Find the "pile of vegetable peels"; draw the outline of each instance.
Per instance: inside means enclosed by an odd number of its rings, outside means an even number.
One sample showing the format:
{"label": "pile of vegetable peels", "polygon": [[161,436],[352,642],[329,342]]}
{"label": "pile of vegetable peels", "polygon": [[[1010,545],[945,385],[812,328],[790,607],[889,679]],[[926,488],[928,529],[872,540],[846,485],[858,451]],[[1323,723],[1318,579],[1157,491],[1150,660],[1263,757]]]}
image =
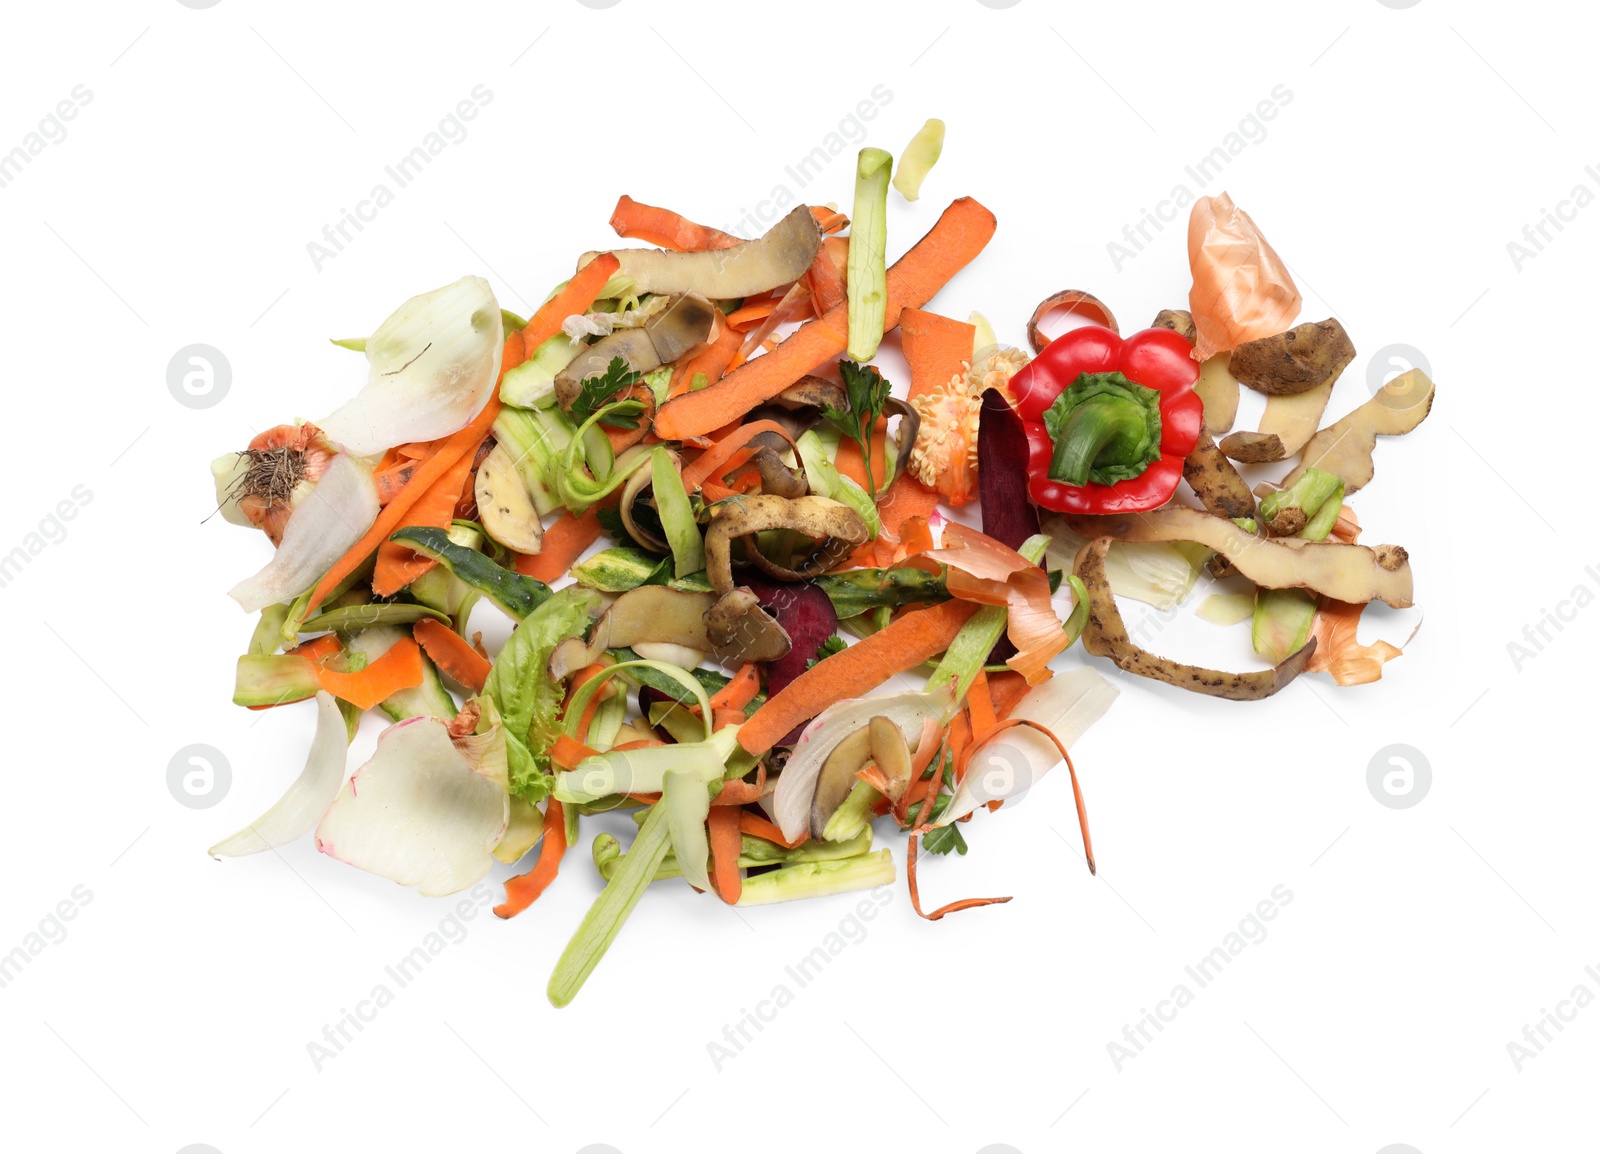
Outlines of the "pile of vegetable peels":
{"label": "pile of vegetable peels", "polygon": [[[960,825],[1067,764],[1088,865],[1095,869],[1083,797],[1068,750],[1118,694],[1095,668],[1051,668],[1075,642],[1129,672],[1218,697],[1265,698],[1305,671],[1329,671],[1341,685],[1375,680],[1399,648],[1355,641],[1365,603],[1411,604],[1411,572],[1404,548],[1360,545],[1347,498],[1372,480],[1375,439],[1410,432],[1428,413],[1433,385],[1415,369],[1325,428],[1322,410],[1355,349],[1336,319],[1293,327],[1301,297],[1253,222],[1224,196],[1197,203],[1190,231],[1191,304],[1124,338],[1106,305],[1079,290],[1050,294],[1027,324],[1033,354],[1000,345],[983,316],[960,321],[924,309],[936,292],[985,249],[997,221],[976,199],[956,199],[894,264],[886,261],[888,185],[915,201],[944,140],[944,124],[930,120],[901,157],[862,150],[850,218],[830,206],[799,206],[761,237],[746,241],[623,196],[609,222],[617,234],[655,246],[588,252],[530,319],[502,311],[485,279],[470,277],[407,301],[368,338],[334,342],[367,356],[367,385],[324,419],[275,427],[211,466],[224,518],[265,531],[276,551],[230,594],[259,620],[236,672],[234,702],[258,710],[314,699],[318,721],[304,771],[273,808],[210,851],[218,857],[255,853],[312,833],[322,853],[436,896],[480,882],[496,862],[522,864],[495,913],[516,916],[552,884],[584,817],[626,810],[638,824],[630,847],[601,832],[591,854],[606,885],[559,960],[547,993],[556,1006],[574,998],[650,882],[675,876],[731,905],[755,905],[884,885],[896,876],[889,849],[874,846],[874,823],[905,833],[911,902],[926,919],[1009,898],[963,899],[924,912],[915,874],[919,850],[966,853]],[[1177,663],[1139,648],[1123,625],[1118,596],[1169,608],[1189,596],[1203,569],[1246,590],[1207,598],[1204,617],[1251,626],[1267,668],[1228,673]],[[346,750],[364,713],[376,707],[389,721],[371,758],[346,778]],[[488,653],[471,615],[484,599],[516,623],[499,652]],[[898,328],[910,376],[902,392],[873,364],[883,335]],[[1233,432],[1241,384],[1269,397],[1258,429]],[[1253,490],[1235,467],[1296,459],[1277,483]],[[1093,321],[1050,341],[1039,325],[1062,310]]]}

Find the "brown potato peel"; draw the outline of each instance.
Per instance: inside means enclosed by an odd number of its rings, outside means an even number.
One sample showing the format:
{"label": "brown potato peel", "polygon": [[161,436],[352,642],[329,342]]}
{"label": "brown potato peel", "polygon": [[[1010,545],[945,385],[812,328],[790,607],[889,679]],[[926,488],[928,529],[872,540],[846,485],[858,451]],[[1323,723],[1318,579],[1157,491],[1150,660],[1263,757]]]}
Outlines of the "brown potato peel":
{"label": "brown potato peel", "polygon": [[1256,503],[1250,488],[1217,445],[1208,429],[1203,425],[1196,446],[1184,460],[1183,475],[1208,511],[1218,517],[1247,518],[1255,516]]}
{"label": "brown potato peel", "polygon": [[1194,509],[1171,507],[1148,513],[1065,519],[1078,532],[1090,538],[1105,537],[1131,541],[1187,541],[1202,544],[1226,558],[1241,575],[1264,588],[1305,588],[1338,600],[1356,603],[1380,600],[1397,609],[1412,606],[1413,578],[1405,548],[1393,545],[1366,546],[1327,541],[1316,542],[1295,538],[1264,538],[1249,533],[1229,521]]}
{"label": "brown potato peel", "polygon": [[1105,556],[1113,539],[1101,536],[1086,543],[1077,555],[1074,570],[1089,592],[1089,619],[1081,638],[1087,652],[1109,658],[1123,670],[1197,693],[1233,700],[1259,700],[1272,696],[1305,670],[1317,647],[1315,639],[1271,669],[1245,672],[1225,672],[1173,661],[1150,653],[1131,642],[1116,604],[1105,568]]}
{"label": "brown potato peel", "polygon": [[1397,376],[1381,388],[1376,395],[1330,426],[1317,432],[1303,447],[1301,463],[1281,483],[1286,487],[1294,484],[1310,466],[1338,476],[1345,484],[1346,496],[1369,484],[1374,474],[1373,453],[1378,435],[1395,436],[1411,432],[1427,417],[1434,399],[1434,382],[1419,369],[1412,369]]}

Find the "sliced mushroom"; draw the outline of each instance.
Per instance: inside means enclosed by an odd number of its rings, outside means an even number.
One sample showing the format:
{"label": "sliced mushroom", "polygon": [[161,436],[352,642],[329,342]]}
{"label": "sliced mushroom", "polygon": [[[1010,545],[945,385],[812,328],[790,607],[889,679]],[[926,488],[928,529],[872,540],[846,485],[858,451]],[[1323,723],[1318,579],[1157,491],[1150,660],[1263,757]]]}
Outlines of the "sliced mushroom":
{"label": "sliced mushroom", "polygon": [[722,596],[707,610],[704,621],[707,636],[713,650],[721,661],[732,663],[775,661],[787,654],[792,644],[789,635],[778,622],[761,608],[755,594],[749,588],[739,587]]}
{"label": "sliced mushroom", "polygon": [[821,839],[829,820],[848,795],[857,780],[855,775],[871,758],[872,725],[880,720],[893,727],[893,723],[883,718],[874,718],[867,726],[852,733],[837,744],[824,762],[819,773],[809,815],[810,834],[814,838]]}
{"label": "sliced mushroom", "polygon": [[[747,414],[746,421],[773,420],[789,431],[791,439],[795,439],[819,422],[823,408],[845,409],[848,405],[847,395],[840,385],[817,376],[807,375],[769,401]],[[768,444],[777,449],[787,447],[776,434],[764,433],[751,440],[752,445]]]}
{"label": "sliced mushroom", "polygon": [[808,492],[808,482],[803,470],[792,468],[783,462],[775,448],[770,445],[762,445],[751,460],[761,477],[763,493],[791,499],[805,496]]}
{"label": "sliced mushroom", "polygon": [[504,444],[497,444],[478,465],[474,486],[479,521],[490,538],[502,546],[522,554],[537,554],[542,546],[542,524],[529,492],[518,474],[514,459]]}
{"label": "sliced mushroom", "polygon": [[649,319],[642,328],[619,329],[586,348],[555,376],[555,390],[558,401],[564,409],[569,409],[580,393],[583,380],[605,373],[613,359],[620,358],[631,372],[648,372],[676,360],[690,349],[708,339],[717,310],[707,299],[694,294],[687,294],[677,298],[665,309]]}
{"label": "sliced mushroom", "polygon": [[871,749],[871,757],[885,777],[889,790],[887,796],[897,802],[910,787],[912,775],[912,757],[910,748],[898,727],[888,717],[872,717],[868,727]]}
{"label": "sliced mushroom", "polygon": [[842,503],[814,496],[791,499],[768,495],[736,497],[713,506],[712,518],[704,536],[708,579],[719,593],[727,594],[735,588],[732,572],[732,541],[772,529],[792,529],[819,543],[805,564],[792,568],[777,566],[761,557],[760,567],[781,579],[796,580],[831,568],[867,539],[868,531],[860,516]]}
{"label": "sliced mushroom", "polygon": [[[697,293],[709,299],[735,299],[758,295],[795,281],[808,271],[822,242],[817,220],[806,205],[797,206],[759,239],[716,250],[674,252],[658,249],[611,249],[619,262],[618,275],[630,277],[637,293]],[[580,269],[600,254],[592,251],[579,260]]]}
{"label": "sliced mushroom", "polygon": [[1108,658],[1126,671],[1195,692],[1235,700],[1259,700],[1273,695],[1303,672],[1316,648],[1315,638],[1272,669],[1246,672],[1226,672],[1185,664],[1157,656],[1139,647],[1129,638],[1111,589],[1104,562],[1112,538],[1100,537],[1086,543],[1077,554],[1074,570],[1089,592],[1089,620],[1081,638],[1087,652]]}

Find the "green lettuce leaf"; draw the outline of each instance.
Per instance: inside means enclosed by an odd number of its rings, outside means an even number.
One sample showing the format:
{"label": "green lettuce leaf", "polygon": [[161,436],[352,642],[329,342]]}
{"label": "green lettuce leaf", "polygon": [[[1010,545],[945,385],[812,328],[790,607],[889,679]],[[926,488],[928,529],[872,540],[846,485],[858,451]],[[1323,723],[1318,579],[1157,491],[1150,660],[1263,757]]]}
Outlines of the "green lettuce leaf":
{"label": "green lettuce leaf", "polygon": [[564,639],[582,634],[591,622],[591,611],[599,606],[600,596],[591,590],[574,587],[553,594],[519,624],[495,660],[483,692],[494,702],[506,729],[510,792],[534,804],[546,798],[552,785],[548,752],[559,733],[558,716],[564,694],[563,684],[548,675],[550,652]]}

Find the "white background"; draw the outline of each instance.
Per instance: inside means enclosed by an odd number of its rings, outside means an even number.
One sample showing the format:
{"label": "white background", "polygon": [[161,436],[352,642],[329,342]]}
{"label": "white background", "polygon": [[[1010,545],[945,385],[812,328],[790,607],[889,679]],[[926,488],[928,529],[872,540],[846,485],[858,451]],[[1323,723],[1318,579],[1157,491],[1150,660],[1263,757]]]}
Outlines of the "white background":
{"label": "white background", "polygon": [[[8,423],[0,554],[21,543],[79,485],[92,497],[1,594],[9,629],[0,953],[22,943],[76,886],[92,896],[0,995],[6,1146],[59,1150],[510,1149],[858,1149],[891,1142],[932,1151],[1203,1148],[1312,1151],[1574,1149],[1591,1142],[1600,1009],[1586,1008],[1518,1072],[1506,1047],[1600,964],[1591,731],[1594,570],[1590,322],[1599,213],[1578,209],[1519,270],[1506,246],[1583,183],[1594,193],[1592,22],[1569,5],[1415,2],[1105,6],[962,2],[780,6],[659,3],[332,4],[146,1],[10,7],[0,88],[0,151],[17,144],[80,83],[93,97],[0,195]],[[1380,448],[1377,480],[1355,500],[1372,540],[1410,548],[1426,625],[1379,685],[1345,690],[1309,677],[1266,704],[1219,703],[1107,671],[1123,696],[1077,751],[1103,872],[1082,868],[1065,779],[966,827],[971,854],[926,869],[930,900],[1011,892],[1012,904],[921,923],[900,888],[824,973],[718,1071],[707,1050],[856,908],[851,898],[734,913],[678,885],[653,889],[577,1002],[558,1014],[542,994],[553,961],[597,889],[584,835],[552,892],[511,924],[478,910],[458,940],[319,1072],[306,1049],[452,910],[320,856],[309,845],[222,864],[202,852],[274,800],[302,763],[310,705],[255,715],[228,703],[233,664],[251,627],[223,591],[265,558],[261,539],[212,520],[206,462],[275,422],[325,414],[364,380],[362,361],[325,340],[368,332],[403,298],[473,272],[489,276],[504,305],[526,314],[583,250],[613,242],[605,221],[620,192],[731,228],[880,84],[891,94],[868,139],[896,153],[928,115],[948,122],[947,150],[915,206],[891,198],[891,251],[903,251],[954,195],[975,195],[999,215],[998,237],[934,303],[949,316],[984,310],[1014,343],[1035,300],[1062,286],[1093,290],[1133,329],[1188,291],[1182,214],[1118,269],[1106,246],[1182,183],[1248,208],[1300,279],[1307,319],[1341,317],[1361,351],[1333,396],[1332,416],[1366,399],[1373,354],[1396,342],[1422,349],[1440,392],[1425,426]],[[319,271],[306,248],[480,84],[493,95],[466,132]],[[1107,1049],[1279,885],[1294,895],[1257,940],[1119,1072]],[[214,809],[185,809],[167,792],[168,759],[193,742],[224,751],[233,787]],[[179,405],[165,385],[168,359],[195,341],[226,354],[232,389],[203,412]],[[1373,755],[1400,742],[1431,766],[1432,789],[1408,810],[1381,806],[1366,785]],[[1196,624],[1184,608],[1157,644],[1178,656],[1249,667],[1246,633]],[[1293,97],[1217,179],[1199,188],[1186,173],[1281,84]],[[848,203],[855,141],[802,195]],[[1507,646],[1561,605],[1573,619],[1518,664]],[[1366,630],[1402,641],[1418,614],[1384,612]]]}

